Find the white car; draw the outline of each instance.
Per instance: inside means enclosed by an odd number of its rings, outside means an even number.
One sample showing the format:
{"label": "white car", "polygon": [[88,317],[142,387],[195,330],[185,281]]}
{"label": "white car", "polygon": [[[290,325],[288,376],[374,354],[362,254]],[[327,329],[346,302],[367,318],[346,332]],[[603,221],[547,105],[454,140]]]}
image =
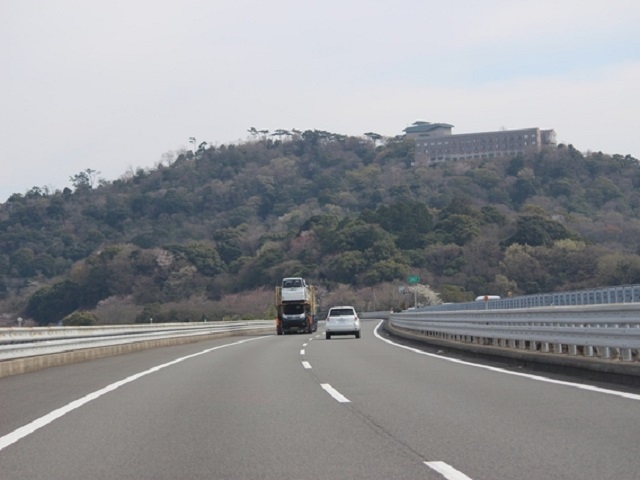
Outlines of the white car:
{"label": "white car", "polygon": [[357,313],[354,307],[350,306],[335,306],[330,309],[326,317],[325,330],[326,339],[330,339],[332,335],[355,335],[355,338],[360,338],[360,321]]}

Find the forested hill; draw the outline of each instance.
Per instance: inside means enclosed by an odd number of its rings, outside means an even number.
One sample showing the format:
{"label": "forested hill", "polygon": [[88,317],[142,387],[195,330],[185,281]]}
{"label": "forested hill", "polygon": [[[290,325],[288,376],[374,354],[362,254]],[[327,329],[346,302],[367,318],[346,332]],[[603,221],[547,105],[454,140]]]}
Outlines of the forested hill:
{"label": "forested hill", "polygon": [[410,273],[439,293],[443,301],[464,301],[481,294],[521,294],[640,282],[640,168],[636,158],[598,153],[583,154],[569,146],[513,158],[448,162],[433,166],[414,166],[413,141],[405,139],[358,138],[315,131],[258,138],[243,144],[212,147],[204,143],[151,170],[140,169],[128,177],[95,185],[91,168],[71,178],[75,188],[53,193],[37,187],[23,195],[16,194],[0,207],[0,313],[8,323],[20,315],[44,325],[79,310],[94,312],[99,322],[144,320],[152,315],[159,320],[217,317],[243,311],[259,316],[271,314],[271,289],[284,276],[304,276],[319,287],[326,302],[339,298],[368,308],[371,295],[377,308],[398,308],[404,300],[397,291]]}

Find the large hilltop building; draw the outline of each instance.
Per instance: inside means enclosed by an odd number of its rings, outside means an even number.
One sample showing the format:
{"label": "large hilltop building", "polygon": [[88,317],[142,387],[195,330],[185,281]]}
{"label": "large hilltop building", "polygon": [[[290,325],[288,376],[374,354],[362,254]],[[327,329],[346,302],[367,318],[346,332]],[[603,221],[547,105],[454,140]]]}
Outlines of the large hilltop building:
{"label": "large hilltop building", "polygon": [[415,165],[427,165],[448,160],[467,159],[485,159],[503,156],[514,156],[520,153],[535,152],[539,151],[546,146],[553,146],[557,144],[555,131],[536,128],[465,134],[452,134],[453,125],[442,123],[434,123],[419,121],[404,129],[406,137],[415,139]]}

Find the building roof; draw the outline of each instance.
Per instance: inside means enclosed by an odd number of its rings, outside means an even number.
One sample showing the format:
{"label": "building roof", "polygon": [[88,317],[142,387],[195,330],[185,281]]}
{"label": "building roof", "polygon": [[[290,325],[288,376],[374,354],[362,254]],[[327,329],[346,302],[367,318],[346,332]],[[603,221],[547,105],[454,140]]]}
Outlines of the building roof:
{"label": "building roof", "polygon": [[422,134],[430,132],[439,129],[450,129],[454,126],[446,123],[432,123],[424,121],[416,121],[410,126],[405,128],[404,131],[407,134]]}

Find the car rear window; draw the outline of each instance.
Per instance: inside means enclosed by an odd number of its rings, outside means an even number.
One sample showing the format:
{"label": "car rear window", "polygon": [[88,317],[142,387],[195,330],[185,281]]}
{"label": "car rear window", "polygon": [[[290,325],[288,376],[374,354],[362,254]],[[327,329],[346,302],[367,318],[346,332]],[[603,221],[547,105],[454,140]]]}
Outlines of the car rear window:
{"label": "car rear window", "polygon": [[283,309],[283,313],[288,315],[299,314],[304,313],[304,305],[300,304],[285,304]]}
{"label": "car rear window", "polygon": [[355,315],[355,313],[353,309],[347,308],[341,308],[339,309],[334,309],[330,310],[330,316],[338,316]]}

